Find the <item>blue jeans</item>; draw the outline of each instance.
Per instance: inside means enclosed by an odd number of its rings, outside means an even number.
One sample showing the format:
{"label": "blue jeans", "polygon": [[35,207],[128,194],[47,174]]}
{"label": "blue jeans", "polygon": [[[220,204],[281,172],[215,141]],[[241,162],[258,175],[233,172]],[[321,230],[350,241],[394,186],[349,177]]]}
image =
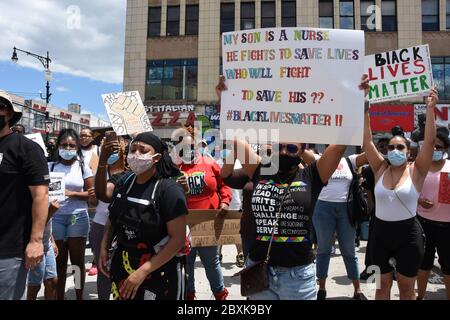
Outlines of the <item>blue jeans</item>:
{"label": "blue jeans", "polygon": [[318,200],[314,212],[312,221],[316,232],[318,247],[316,260],[317,266],[317,277],[320,279],[327,279],[332,245],[333,236],[336,231],[338,239],[340,251],[342,255],[346,269],[348,278],[352,280],[359,280],[359,273],[358,260],[355,253],[355,245],[356,229],[350,223],[347,211],[347,203],[337,203]]}
{"label": "blue jeans", "polygon": [[44,247],[48,249],[44,253],[44,258],[34,269],[30,269],[28,276],[28,285],[35,286],[39,286],[45,281],[52,279],[57,278],[57,270],[55,253],[52,245],[51,244],[50,240],[48,240],[48,244]]}
{"label": "blue jeans", "polygon": [[206,275],[209,281],[211,290],[215,294],[224,291],[224,281],[221,266],[219,261],[218,250],[217,246],[211,246],[209,247],[201,247],[193,248],[187,258],[187,266],[186,270],[187,276],[187,293],[195,292],[195,286],[194,269],[195,261],[197,254],[199,255],[202,263],[205,269]]}
{"label": "blue jeans", "polygon": [[[269,267],[269,289],[255,294],[248,297],[251,300],[316,300],[317,293],[316,288],[316,276],[315,264],[292,267],[281,267],[273,266]],[[255,263],[248,258],[247,261],[247,266],[250,266]]]}
{"label": "blue jeans", "polygon": [[249,258],[248,257],[249,251],[252,246],[256,240],[257,239],[245,237],[241,235],[242,248],[245,259]]}
{"label": "blue jeans", "polygon": [[0,300],[23,300],[25,291],[27,277],[28,271],[25,267],[25,263],[24,258],[20,257],[15,257],[13,258],[0,258]]}
{"label": "blue jeans", "polygon": [[67,241],[68,238],[86,238],[88,237],[90,225],[89,224],[89,219],[87,211],[84,211],[73,214],[64,215],[62,214],[56,214],[52,219],[52,231],[55,241]]}

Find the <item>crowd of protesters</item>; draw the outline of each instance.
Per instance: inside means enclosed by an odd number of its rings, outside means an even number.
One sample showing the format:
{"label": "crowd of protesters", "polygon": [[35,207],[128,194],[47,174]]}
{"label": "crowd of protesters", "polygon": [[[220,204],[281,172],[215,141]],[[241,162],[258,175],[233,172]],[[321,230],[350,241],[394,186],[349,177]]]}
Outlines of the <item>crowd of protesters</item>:
{"label": "crowd of protesters", "polygon": [[[248,268],[267,258],[269,287],[247,297],[252,300],[325,300],[330,258],[337,238],[347,274],[354,287],[353,300],[366,300],[360,284],[370,276],[370,266],[378,266],[381,276],[375,299],[390,299],[393,280],[397,281],[401,300],[425,300],[427,283],[437,254],[449,300],[450,296],[450,195],[440,194],[441,179],[447,179],[450,172],[448,128],[436,127],[434,109],[438,101],[438,92],[432,89],[426,99],[427,109],[410,141],[399,127],[394,127],[390,136],[374,139],[370,128],[369,103],[365,104],[364,152],[345,157],[346,145],[328,145],[321,154],[305,141],[262,144],[254,148],[244,140],[229,141],[212,157],[205,140],[199,139],[195,127],[185,127],[174,130],[169,144],[150,132],[118,137],[113,131],[107,131],[99,146],[94,144],[94,131],[86,127],[79,133],[71,129],[62,129],[58,136],[47,141],[47,159],[40,146],[24,136],[25,127],[16,124],[22,116],[6,93],[0,93],[0,300],[25,298],[35,300],[43,283],[46,299],[65,299],[68,261],[80,271],[80,286],[76,288],[76,298],[82,301],[86,274],[85,255],[88,240],[94,256],[89,274],[97,276],[97,292],[99,299],[174,300],[196,300],[195,259],[199,256],[215,300],[226,300],[228,295],[222,271],[220,247],[215,246],[191,247],[187,216],[213,210],[222,218],[231,209],[241,211],[241,246],[237,247],[237,265]],[[369,234],[364,269],[361,273],[356,252],[359,224],[351,219],[351,184],[357,176],[368,203]],[[49,186],[51,173],[63,173],[65,182],[65,201],[49,201]],[[218,96],[227,88],[222,76],[216,89]],[[370,83],[365,75],[359,88],[367,93]]]}

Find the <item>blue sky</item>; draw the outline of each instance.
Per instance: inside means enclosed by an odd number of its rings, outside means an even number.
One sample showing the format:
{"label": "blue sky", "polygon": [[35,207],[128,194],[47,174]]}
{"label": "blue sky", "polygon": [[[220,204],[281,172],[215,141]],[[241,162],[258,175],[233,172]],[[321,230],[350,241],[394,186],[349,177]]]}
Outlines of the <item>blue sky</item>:
{"label": "blue sky", "polygon": [[125,35],[126,0],[34,0],[15,0],[13,4],[6,1],[0,1],[0,28],[2,36],[0,43],[0,88],[21,95],[27,98],[39,98],[39,91],[45,94],[44,68],[38,60],[23,53],[18,53],[19,61],[16,65],[11,60],[12,52],[15,47],[41,55],[45,55],[46,51],[50,51],[50,57],[53,61],[50,66],[53,76],[51,87],[52,98],[51,103],[57,107],[66,108],[69,103],[79,103],[82,107],[82,112],[105,115],[105,110],[101,100],[101,94],[122,91]]}
{"label": "blue sky", "polygon": [[[96,115],[106,115],[101,98],[101,94],[122,91],[122,83],[116,84],[93,80],[85,77],[74,76],[69,74],[59,73],[53,73],[53,80],[50,85],[50,91],[52,95],[50,103],[58,107],[67,108],[68,103],[76,103],[80,104],[82,113],[92,113]],[[24,67],[7,61],[5,62],[0,62],[0,75],[9,75],[6,77],[0,76],[0,88],[9,92],[11,92],[29,99],[39,99],[39,90],[45,97],[46,87],[43,71],[36,70],[32,68]],[[27,58],[24,54],[23,59],[33,59]],[[19,60],[23,57],[19,55]]]}

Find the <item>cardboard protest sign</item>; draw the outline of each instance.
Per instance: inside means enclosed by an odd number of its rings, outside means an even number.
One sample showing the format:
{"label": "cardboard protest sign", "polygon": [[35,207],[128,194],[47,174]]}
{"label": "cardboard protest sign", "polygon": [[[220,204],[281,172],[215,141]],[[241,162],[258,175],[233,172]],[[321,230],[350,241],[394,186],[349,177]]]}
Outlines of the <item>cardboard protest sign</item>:
{"label": "cardboard protest sign", "polygon": [[365,63],[366,71],[369,76],[370,86],[369,99],[371,103],[376,103],[423,95],[427,95],[433,87],[433,80],[431,64],[430,53],[428,45],[422,45],[413,47],[371,55],[365,58]]}
{"label": "cardboard protest sign", "polygon": [[240,221],[241,213],[237,211],[227,211],[226,215],[222,217],[217,217],[218,210],[189,210],[189,213],[187,217],[188,224],[191,232],[191,239],[192,247],[201,247],[234,244],[241,244],[240,229]]}
{"label": "cardboard protest sign", "polygon": [[404,132],[412,132],[414,129],[414,109],[413,105],[373,105],[370,109],[370,123],[372,131],[383,132],[389,132],[390,134],[392,128],[397,125],[401,126]]}
{"label": "cardboard protest sign", "polygon": [[66,199],[65,192],[65,173],[50,172],[49,196],[49,202],[56,200],[60,202],[64,201]]}
{"label": "cardboard protest sign", "polygon": [[[228,90],[222,92],[221,105],[221,128],[227,140],[247,138],[250,143],[276,142],[276,137],[263,137],[268,133],[273,136],[277,131],[281,142],[334,143],[352,145],[362,144],[363,131],[364,93],[358,89],[364,70],[364,35],[362,31],[306,28],[268,28],[224,33],[222,38],[223,56],[223,72]],[[258,134],[246,134],[241,128],[256,130]]]}
{"label": "cardboard protest sign", "polygon": [[41,134],[39,133],[32,133],[34,134],[29,134],[24,136],[31,140],[37,143],[41,147],[44,152],[45,157],[48,157],[48,152]]}
{"label": "cardboard protest sign", "polygon": [[138,91],[130,91],[132,92],[114,93],[102,95],[103,102],[114,130],[119,136],[129,134],[145,132],[153,130],[149,119],[139,93]]}

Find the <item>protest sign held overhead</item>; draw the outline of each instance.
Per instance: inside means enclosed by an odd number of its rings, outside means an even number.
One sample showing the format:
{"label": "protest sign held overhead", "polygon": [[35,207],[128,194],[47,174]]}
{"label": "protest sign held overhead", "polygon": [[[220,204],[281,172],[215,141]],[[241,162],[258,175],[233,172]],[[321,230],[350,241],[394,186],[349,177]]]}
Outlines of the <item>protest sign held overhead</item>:
{"label": "protest sign held overhead", "polygon": [[433,86],[433,80],[431,64],[430,53],[428,45],[419,46],[381,53],[365,57],[366,72],[369,76],[370,86],[369,99],[371,103],[382,102],[423,95],[428,95]]}
{"label": "protest sign held overhead", "polygon": [[364,93],[358,89],[364,69],[364,35],[363,31],[301,28],[270,28],[224,33],[222,38],[223,56],[223,72],[228,90],[222,92],[221,107],[221,128],[227,140],[247,138],[250,143],[273,141],[270,137],[265,138],[260,135],[247,135],[242,128],[253,130],[259,132],[273,132],[272,129],[278,130],[279,140],[286,142],[333,143],[359,146],[362,142],[364,102]]}
{"label": "protest sign held overhead", "polygon": [[111,123],[116,133],[120,136],[129,134],[145,132],[153,130],[149,119],[139,93],[138,91],[130,91],[132,92],[114,93],[102,95],[103,102],[107,111]]}

